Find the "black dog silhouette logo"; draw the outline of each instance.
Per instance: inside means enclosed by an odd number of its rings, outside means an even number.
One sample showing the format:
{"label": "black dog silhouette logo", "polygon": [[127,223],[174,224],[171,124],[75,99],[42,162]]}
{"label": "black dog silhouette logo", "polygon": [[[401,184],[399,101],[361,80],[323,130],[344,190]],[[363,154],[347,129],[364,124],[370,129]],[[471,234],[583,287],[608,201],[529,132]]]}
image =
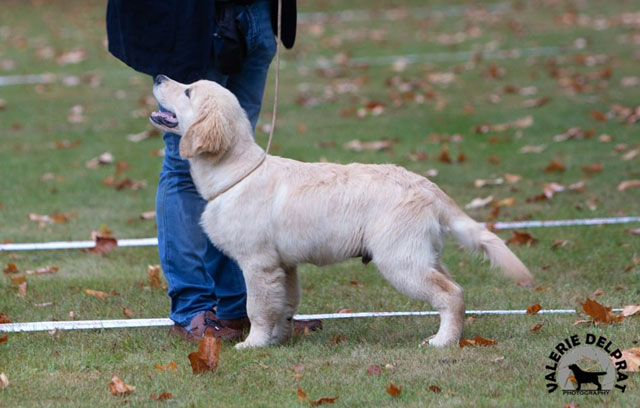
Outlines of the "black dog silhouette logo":
{"label": "black dog silhouette logo", "polygon": [[[629,377],[621,371],[626,368],[625,360],[619,360],[622,355],[621,351],[603,336],[597,336],[588,332],[584,337],[576,335],[571,336],[558,343],[548,357],[553,362],[544,366],[547,371],[545,377],[547,389],[550,394],[560,387],[565,394],[607,394],[615,388],[624,393],[626,386],[623,382]],[[615,364],[612,359],[619,359]]]}

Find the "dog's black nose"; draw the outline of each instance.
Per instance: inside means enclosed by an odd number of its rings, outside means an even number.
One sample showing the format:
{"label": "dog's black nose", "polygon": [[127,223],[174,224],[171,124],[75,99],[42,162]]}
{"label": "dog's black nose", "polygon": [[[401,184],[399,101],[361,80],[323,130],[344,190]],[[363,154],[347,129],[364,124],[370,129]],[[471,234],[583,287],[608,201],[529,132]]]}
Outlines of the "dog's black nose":
{"label": "dog's black nose", "polygon": [[164,75],[156,75],[154,79],[154,85],[159,85],[168,78]]}

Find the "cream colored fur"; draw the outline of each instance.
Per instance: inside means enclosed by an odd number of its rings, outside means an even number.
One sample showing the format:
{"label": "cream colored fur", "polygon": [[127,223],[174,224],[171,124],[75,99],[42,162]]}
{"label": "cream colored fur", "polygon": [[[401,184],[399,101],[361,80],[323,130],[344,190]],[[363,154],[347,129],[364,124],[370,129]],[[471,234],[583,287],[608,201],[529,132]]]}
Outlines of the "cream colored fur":
{"label": "cream colored fur", "polygon": [[[443,235],[450,231],[465,247],[482,252],[508,276],[523,284],[531,284],[532,278],[528,270],[498,237],[470,218],[437,186],[425,178],[394,165],[307,163],[268,155],[263,164],[231,189],[208,203],[202,217],[202,226],[215,245],[238,262],[244,274],[247,288],[247,310],[251,323],[250,335],[237,348],[265,346],[282,343],[292,335],[292,322],[300,297],[296,266],[301,263],[320,265],[331,264],[367,254],[386,279],[400,292],[410,297],[428,302],[440,313],[441,323],[438,332],[428,342],[435,346],[454,344],[459,340],[463,328],[464,308],[462,289],[449,275],[440,261]],[[154,87],[154,93],[160,104],[177,115],[180,124],[173,131],[183,135],[180,147],[181,154],[190,160],[192,177],[201,195],[206,198],[213,196],[246,174],[264,156],[264,151],[254,142],[249,121],[233,94],[213,82],[203,81],[185,85],[167,79]],[[189,87],[190,97],[183,92]]]}

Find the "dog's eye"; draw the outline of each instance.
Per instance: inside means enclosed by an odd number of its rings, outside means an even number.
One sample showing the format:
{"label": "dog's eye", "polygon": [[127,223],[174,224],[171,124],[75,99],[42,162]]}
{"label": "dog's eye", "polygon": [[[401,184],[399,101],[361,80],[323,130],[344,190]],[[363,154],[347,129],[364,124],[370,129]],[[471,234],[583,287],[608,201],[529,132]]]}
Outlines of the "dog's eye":
{"label": "dog's eye", "polygon": [[187,88],[184,93],[185,93],[185,94],[189,99],[190,97],[190,88]]}

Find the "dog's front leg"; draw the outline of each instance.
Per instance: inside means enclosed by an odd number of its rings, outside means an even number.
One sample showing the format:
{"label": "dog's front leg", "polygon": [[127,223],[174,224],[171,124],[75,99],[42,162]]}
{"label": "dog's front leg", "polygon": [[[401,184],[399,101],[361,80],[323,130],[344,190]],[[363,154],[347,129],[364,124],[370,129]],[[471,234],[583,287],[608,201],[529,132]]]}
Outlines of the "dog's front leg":
{"label": "dog's front leg", "polygon": [[281,329],[276,330],[276,326],[280,325],[286,318],[287,306],[286,272],[280,267],[263,268],[248,268],[244,267],[243,271],[247,290],[247,313],[251,323],[249,335],[244,341],[236,345],[236,349],[268,346],[283,341]]}
{"label": "dog's front leg", "polygon": [[286,342],[291,338],[293,331],[293,317],[300,301],[300,290],[297,272],[297,268],[295,266],[285,268],[285,299],[283,315],[276,323],[272,334],[274,341],[274,343],[279,344]]}

